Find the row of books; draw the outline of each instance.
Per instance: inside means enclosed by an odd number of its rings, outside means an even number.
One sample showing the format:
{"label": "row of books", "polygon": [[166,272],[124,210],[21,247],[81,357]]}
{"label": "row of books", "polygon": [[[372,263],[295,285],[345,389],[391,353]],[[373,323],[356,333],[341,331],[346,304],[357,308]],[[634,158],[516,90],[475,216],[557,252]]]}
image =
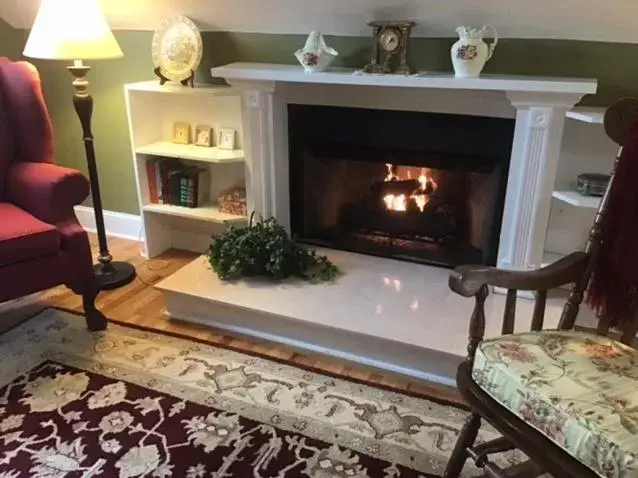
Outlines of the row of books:
{"label": "row of books", "polygon": [[208,169],[188,166],[176,159],[149,159],[146,163],[150,203],[168,204],[195,208],[207,201],[208,183]]}

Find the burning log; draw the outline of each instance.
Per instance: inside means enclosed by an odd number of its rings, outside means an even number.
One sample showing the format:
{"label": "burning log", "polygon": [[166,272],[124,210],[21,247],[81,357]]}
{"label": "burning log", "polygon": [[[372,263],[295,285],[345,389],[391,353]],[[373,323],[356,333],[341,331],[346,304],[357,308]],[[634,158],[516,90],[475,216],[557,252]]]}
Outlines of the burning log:
{"label": "burning log", "polygon": [[395,196],[402,195],[408,196],[419,189],[421,185],[417,179],[408,179],[406,180],[378,181],[372,184],[371,190],[374,197],[381,198],[390,194]]}
{"label": "burning log", "polygon": [[350,230],[373,233],[384,232],[396,237],[426,238],[434,242],[441,242],[458,234],[459,226],[457,219],[459,212],[453,207],[436,201],[426,204],[423,212],[411,208],[405,211],[397,211],[380,209],[370,204],[347,204],[342,210],[342,223]]}

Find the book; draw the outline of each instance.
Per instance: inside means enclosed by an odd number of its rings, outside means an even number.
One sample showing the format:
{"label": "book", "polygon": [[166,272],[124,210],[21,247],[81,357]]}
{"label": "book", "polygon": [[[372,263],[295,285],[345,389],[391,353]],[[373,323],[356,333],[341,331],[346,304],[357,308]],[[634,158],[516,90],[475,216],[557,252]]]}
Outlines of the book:
{"label": "book", "polygon": [[157,172],[156,174],[157,160],[146,160],[146,169],[148,185],[149,197],[150,202],[156,205],[159,201],[157,185]]}
{"label": "book", "polygon": [[208,199],[208,183],[209,169],[193,167],[186,170],[182,173],[185,180],[182,184],[182,188],[180,194],[186,207],[195,208],[205,203]]}
{"label": "book", "polygon": [[183,170],[185,167],[178,159],[164,159],[159,161],[159,171],[161,196],[163,204],[175,204],[173,187],[172,173]]}
{"label": "book", "polygon": [[163,198],[161,184],[161,177],[160,172],[159,161],[158,160],[154,160],[155,183],[155,187],[157,192],[158,202],[159,203],[163,203]]}
{"label": "book", "polygon": [[180,195],[180,200],[181,204],[187,207],[191,207],[190,205],[193,201],[189,201],[188,186],[190,180],[185,172],[180,175],[180,189],[179,187]]}
{"label": "book", "polygon": [[181,200],[180,191],[180,181],[184,170],[178,169],[174,169],[169,172],[168,180],[169,184],[169,191],[170,196],[169,200],[169,204],[181,206],[186,204],[182,204]]}

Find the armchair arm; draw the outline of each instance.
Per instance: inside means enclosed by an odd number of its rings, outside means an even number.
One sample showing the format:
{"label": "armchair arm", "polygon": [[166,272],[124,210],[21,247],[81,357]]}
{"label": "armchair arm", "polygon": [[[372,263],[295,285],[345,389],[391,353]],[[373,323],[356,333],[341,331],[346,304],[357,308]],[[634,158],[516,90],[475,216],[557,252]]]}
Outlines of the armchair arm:
{"label": "armchair arm", "polygon": [[572,282],[580,281],[585,274],[589,259],[589,255],[584,252],[575,252],[556,262],[540,269],[528,271],[512,271],[483,266],[462,266],[455,269],[449,277],[449,288],[463,297],[475,297],[475,306],[470,321],[469,332],[468,355],[466,360],[470,365],[473,363],[476,350],[484,336],[486,324],[484,304],[488,294],[488,286],[496,286],[508,289],[505,306],[502,330],[503,335],[513,333],[516,307],[517,290],[537,291],[531,326],[533,331],[542,329],[547,295],[547,290]]}
{"label": "armchair arm", "polygon": [[526,271],[513,271],[484,266],[468,265],[459,267],[453,270],[449,278],[449,286],[451,290],[465,297],[475,296],[483,286],[488,285],[510,289],[534,291],[551,289],[578,280],[584,272],[587,264],[588,256],[585,252],[575,252],[541,269]]}
{"label": "armchair arm", "polygon": [[47,223],[53,224],[73,214],[73,206],[81,203],[88,195],[90,190],[88,181],[83,174],[76,170],[63,167],[50,163],[26,162],[14,162],[8,170],[7,183],[8,197],[9,201]]}

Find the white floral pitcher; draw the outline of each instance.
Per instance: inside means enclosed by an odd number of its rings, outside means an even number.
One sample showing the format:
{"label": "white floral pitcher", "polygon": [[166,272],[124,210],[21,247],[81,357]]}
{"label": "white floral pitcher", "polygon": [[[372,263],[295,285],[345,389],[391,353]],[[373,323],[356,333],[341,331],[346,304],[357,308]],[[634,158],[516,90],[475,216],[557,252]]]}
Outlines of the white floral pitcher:
{"label": "white floral pitcher", "polygon": [[[463,26],[461,26],[456,29],[459,39],[452,47],[451,52],[452,60],[456,76],[466,78],[474,78],[480,75],[486,63],[492,56],[498,43],[498,35],[496,29],[492,26],[484,26],[479,29]],[[489,44],[483,40],[489,38],[492,31],[493,33],[493,42]]]}

